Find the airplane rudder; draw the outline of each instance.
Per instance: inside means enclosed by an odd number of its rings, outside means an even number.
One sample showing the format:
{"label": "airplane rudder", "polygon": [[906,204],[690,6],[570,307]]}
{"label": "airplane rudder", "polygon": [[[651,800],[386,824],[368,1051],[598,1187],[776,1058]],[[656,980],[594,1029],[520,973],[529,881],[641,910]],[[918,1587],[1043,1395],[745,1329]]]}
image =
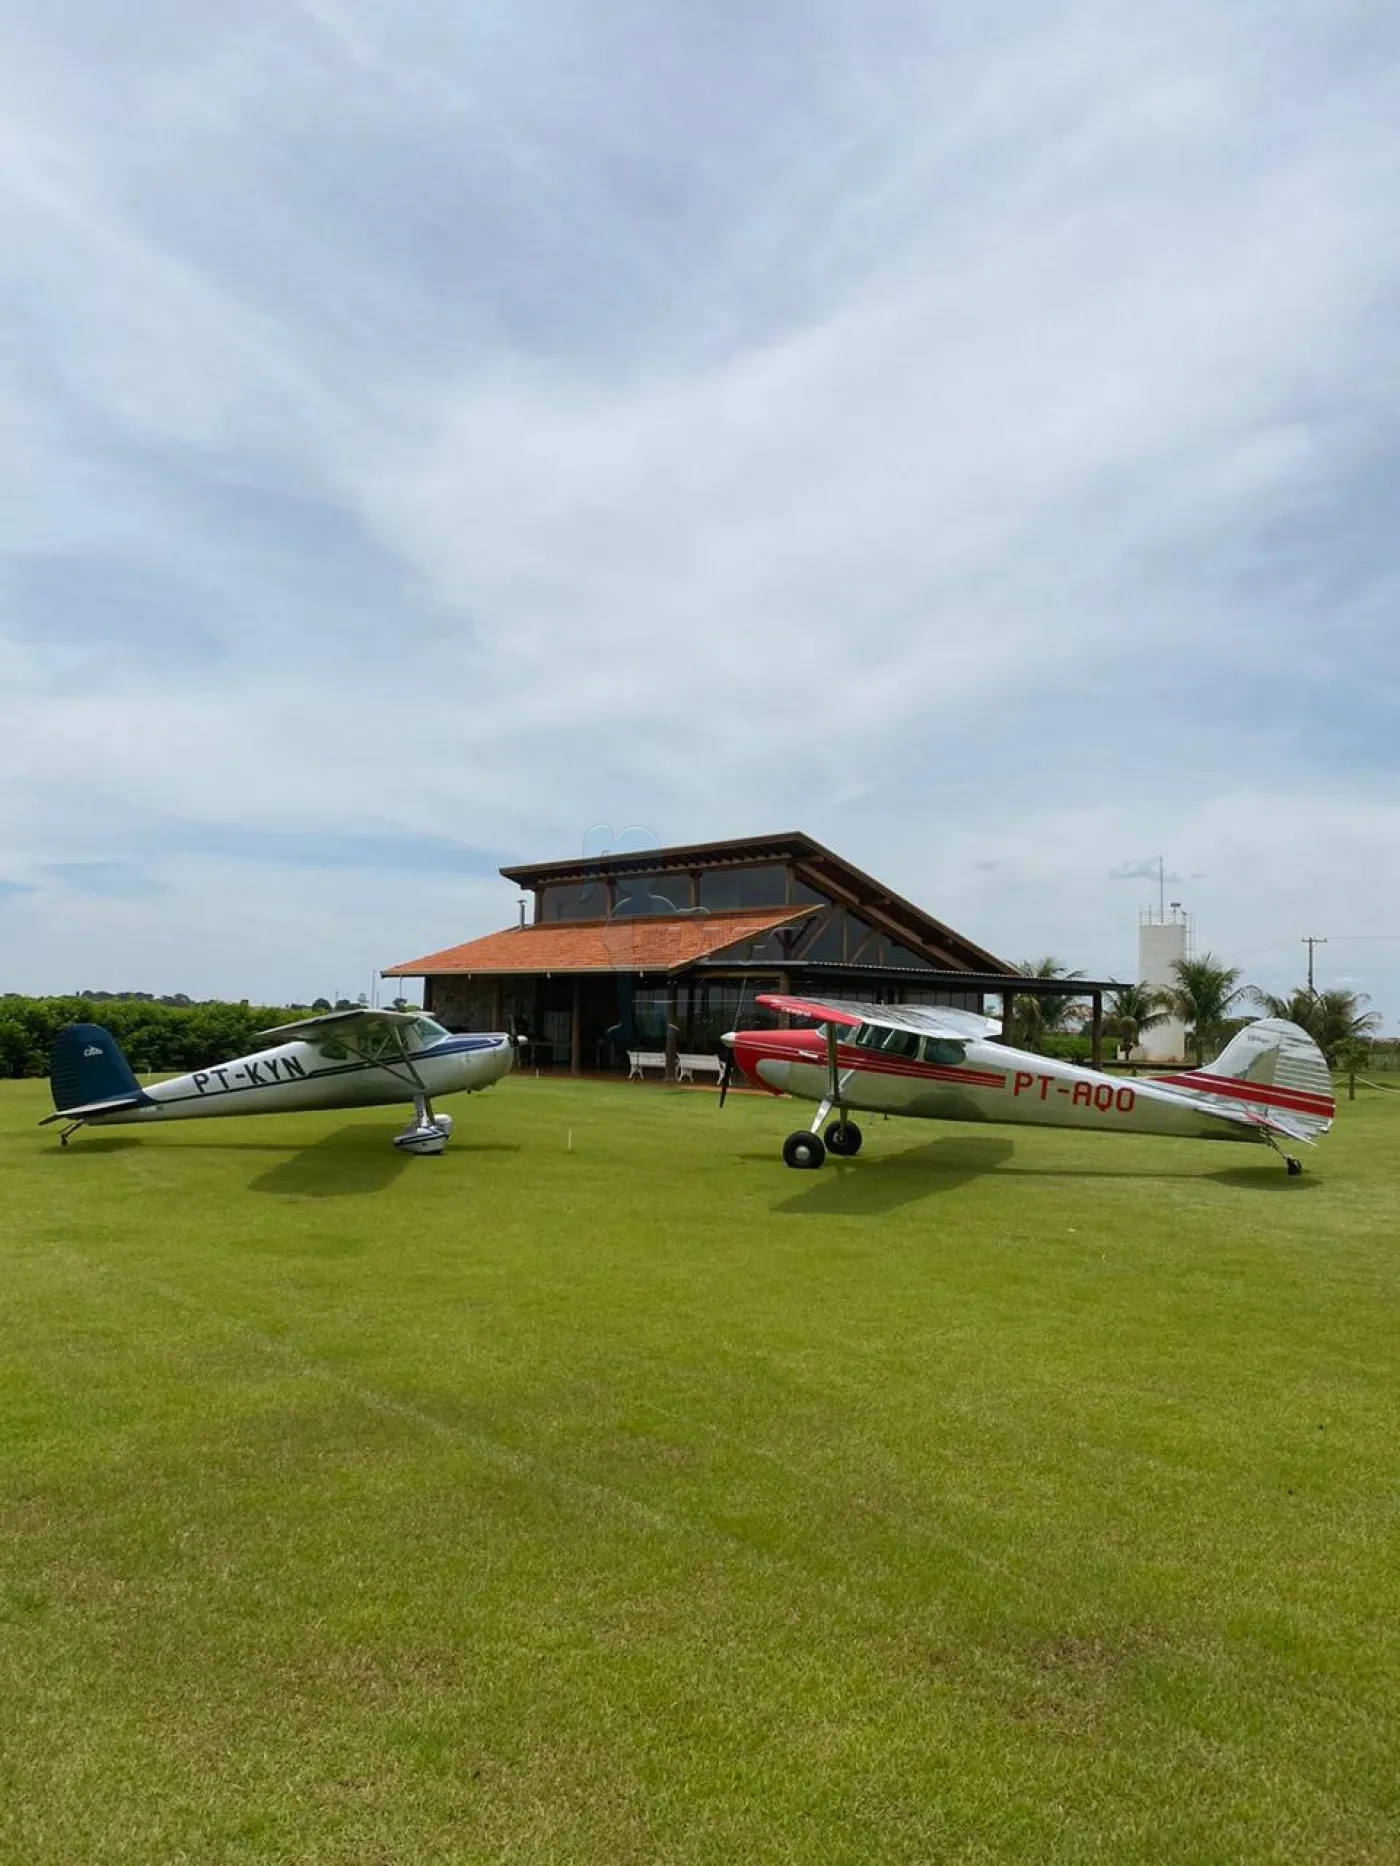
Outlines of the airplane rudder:
{"label": "airplane rudder", "polygon": [[106,1028],[92,1024],[78,1024],[65,1027],[55,1038],[50,1059],[50,1086],[56,1112],[139,1093],[139,1084],[117,1041]]}
{"label": "airplane rudder", "polygon": [[[1335,1104],[1331,1073],[1324,1054],[1306,1030],[1285,1019],[1258,1019],[1241,1029],[1204,1073],[1241,1082],[1262,1084],[1293,1097],[1301,1108],[1308,1102]],[[1314,1111],[1323,1114],[1320,1104]]]}

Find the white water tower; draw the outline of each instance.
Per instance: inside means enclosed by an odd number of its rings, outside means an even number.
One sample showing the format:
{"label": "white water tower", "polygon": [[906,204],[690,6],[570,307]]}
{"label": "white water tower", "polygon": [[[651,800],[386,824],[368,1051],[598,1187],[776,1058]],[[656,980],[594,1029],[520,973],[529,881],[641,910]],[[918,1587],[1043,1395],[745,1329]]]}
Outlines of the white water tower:
{"label": "white water tower", "polygon": [[[1146,909],[1139,915],[1139,951],[1138,978],[1144,985],[1163,990],[1173,989],[1178,984],[1173,969],[1175,963],[1188,957],[1194,945],[1192,921],[1178,902],[1159,902],[1157,909]],[[1137,1053],[1148,1062],[1176,1063],[1185,1060],[1186,1027],[1178,1018],[1173,1017],[1142,1033]]]}

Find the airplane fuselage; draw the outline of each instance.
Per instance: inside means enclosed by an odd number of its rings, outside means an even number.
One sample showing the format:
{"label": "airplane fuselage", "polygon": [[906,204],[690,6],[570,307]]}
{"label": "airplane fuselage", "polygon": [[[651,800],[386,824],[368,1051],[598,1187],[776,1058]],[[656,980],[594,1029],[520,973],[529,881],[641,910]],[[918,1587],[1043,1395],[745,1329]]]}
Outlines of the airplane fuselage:
{"label": "airplane fuselage", "polygon": [[[1248,1085],[1186,1069],[1173,1076],[1130,1080],[992,1042],[949,1043],[881,1030],[877,1037],[902,1042],[897,1051],[863,1040],[867,1033],[842,1032],[837,1047],[839,1103],[850,1110],[951,1121],[1004,1123],[1213,1140],[1258,1141],[1262,1136],[1248,1125],[1221,1118],[1198,1098],[1208,1095],[1223,1107],[1273,1105],[1284,1113],[1318,1113],[1324,1106],[1321,1098],[1290,1090]],[[815,1102],[832,1098],[827,1039],[821,1030],[739,1031],[732,1040],[737,1063],[752,1082],[773,1092]]]}
{"label": "airplane fuselage", "polygon": [[380,1057],[362,1055],[337,1040],[291,1042],[144,1087],[140,1105],[84,1116],[89,1125],[147,1124],[156,1121],[395,1104],[487,1088],[510,1071],[515,1057],[510,1038],[504,1034],[444,1035],[440,1040],[402,1054],[387,1043]]}

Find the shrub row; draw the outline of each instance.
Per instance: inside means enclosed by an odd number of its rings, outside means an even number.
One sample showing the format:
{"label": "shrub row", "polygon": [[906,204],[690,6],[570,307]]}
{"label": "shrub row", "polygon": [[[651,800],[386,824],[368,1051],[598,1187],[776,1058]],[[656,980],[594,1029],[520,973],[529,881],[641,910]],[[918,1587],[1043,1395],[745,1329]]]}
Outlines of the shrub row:
{"label": "shrub row", "polygon": [[137,1073],[177,1073],[209,1066],[257,1048],[257,1033],[305,1012],[216,1001],[176,1006],[140,999],[30,998],[6,994],[0,997],[0,1077],[42,1077],[48,1074],[50,1050],[57,1032],[72,1023],[98,1023],[110,1030]]}

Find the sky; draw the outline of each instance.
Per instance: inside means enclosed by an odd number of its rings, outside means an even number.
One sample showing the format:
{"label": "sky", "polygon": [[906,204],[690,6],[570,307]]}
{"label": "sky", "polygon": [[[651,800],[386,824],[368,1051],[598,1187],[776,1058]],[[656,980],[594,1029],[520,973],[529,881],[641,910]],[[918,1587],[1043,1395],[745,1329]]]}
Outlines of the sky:
{"label": "sky", "polygon": [[1158,854],[1205,947],[1273,990],[1300,982],[1316,934],[1318,983],[1368,991],[1393,1032],[1400,1009],[1400,13],[1386,0],[930,4],[641,0],[249,0],[234,9],[204,0],[9,0],[0,43],[0,990],[142,989],[280,1002],[373,990],[375,970],[514,921],[515,895],[496,867],[605,846],[805,830],[1007,959],[1055,956],[1093,976],[1135,977],[1138,911],[1155,902]]}

